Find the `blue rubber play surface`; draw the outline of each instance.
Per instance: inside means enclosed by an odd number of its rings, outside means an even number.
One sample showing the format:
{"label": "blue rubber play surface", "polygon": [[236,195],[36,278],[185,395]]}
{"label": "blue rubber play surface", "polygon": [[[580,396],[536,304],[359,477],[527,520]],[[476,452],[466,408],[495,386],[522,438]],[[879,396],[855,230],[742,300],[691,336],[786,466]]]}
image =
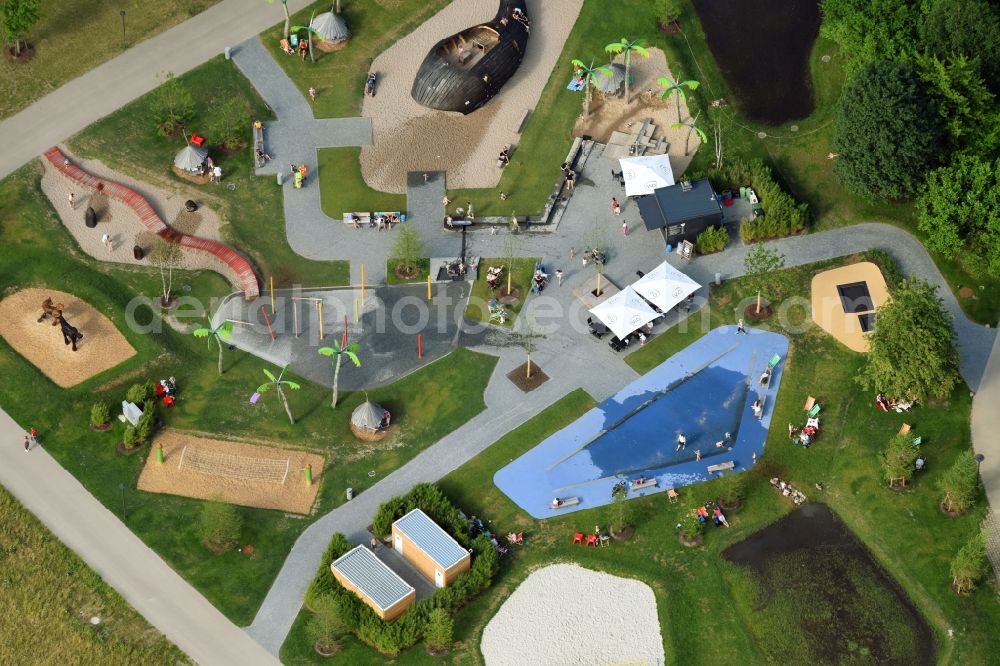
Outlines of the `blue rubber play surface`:
{"label": "blue rubber play surface", "polygon": [[[705,481],[715,474],[707,470],[712,465],[733,463],[734,472],[748,469],[762,453],[788,349],[786,337],[765,331],[752,330],[749,335],[737,335],[732,326],[717,328],[495,473],[494,483],[530,515],[541,518],[609,504],[615,484],[624,481],[629,484],[640,478],[656,480],[656,486],[627,491],[630,498]],[[553,510],[551,503],[554,498],[579,498],[579,503]],[[778,360],[766,388],[758,379],[776,356]],[[759,419],[753,414],[752,403],[759,398],[763,400],[763,416]],[[686,446],[678,449],[678,434],[686,437]]]}

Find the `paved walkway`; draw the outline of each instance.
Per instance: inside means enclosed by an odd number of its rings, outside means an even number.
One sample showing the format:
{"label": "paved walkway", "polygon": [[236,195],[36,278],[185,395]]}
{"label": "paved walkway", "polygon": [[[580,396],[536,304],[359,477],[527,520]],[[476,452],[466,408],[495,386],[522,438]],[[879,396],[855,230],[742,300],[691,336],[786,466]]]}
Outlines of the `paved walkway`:
{"label": "paved walkway", "polygon": [[279,663],[217,610],[198,592],[131,532],[129,528],[99,502],[40,446],[25,453],[22,446],[24,429],[0,410],[0,483],[45,524],[64,544],[75,552],[154,626],[199,664],[234,664],[270,665]]}
{"label": "paved walkway", "polygon": [[980,472],[989,503],[992,508],[989,516],[983,526],[987,536],[987,551],[994,569],[994,573],[1000,583],[1000,518],[996,515],[1000,508],[1000,426],[1000,345],[1000,336],[998,336],[986,366],[973,403],[971,421],[971,432],[974,449],[977,454],[982,454],[984,459],[980,466]]}
{"label": "paved walkway", "polygon": [[[223,0],[202,13],[170,29],[132,47],[116,58],[71,81],[15,115],[0,122],[0,178],[5,177],[49,148],[62,142],[91,124],[158,86],[162,81],[157,77],[168,70],[179,75],[222,53],[226,46],[232,46],[284,20],[279,4],[242,0]],[[288,0],[289,12],[295,12],[310,4],[305,0]]]}

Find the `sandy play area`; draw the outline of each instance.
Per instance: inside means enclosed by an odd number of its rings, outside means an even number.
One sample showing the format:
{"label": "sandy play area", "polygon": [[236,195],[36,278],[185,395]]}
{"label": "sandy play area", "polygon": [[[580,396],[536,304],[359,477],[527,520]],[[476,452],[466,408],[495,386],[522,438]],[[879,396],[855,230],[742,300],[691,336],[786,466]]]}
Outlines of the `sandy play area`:
{"label": "sandy play area", "polygon": [[[317,494],[324,461],[323,457],[317,454],[246,443],[210,439],[174,431],[165,431],[155,437],[138,483],[139,490],[204,499],[221,496],[227,503],[304,514],[310,513]],[[308,463],[312,465],[313,485],[306,485],[304,471]],[[162,465],[157,462],[156,453],[157,445],[162,445],[166,460]]]}
{"label": "sandy play area", "polygon": [[[701,142],[696,132],[691,132],[688,147],[689,154],[685,157],[685,143],[689,130],[685,128],[671,128],[677,121],[677,98],[673,95],[664,100],[659,98],[664,89],[657,83],[657,79],[664,76],[676,80],[669,68],[663,50],[651,47],[649,59],[633,54],[630,71],[633,83],[629,89],[633,102],[626,105],[623,88],[620,95],[605,96],[595,89],[590,105],[591,115],[585,122],[582,115],[583,93],[568,93],[580,96],[581,115],[573,129],[573,136],[589,135],[601,143],[607,143],[613,131],[628,133],[641,125],[644,119],[651,117],[657,128],[654,138],[665,137],[669,143],[668,154],[675,176],[679,176],[685,171]],[[691,118],[686,103],[681,100],[681,117],[685,123]],[[698,126],[709,135],[709,126],[700,120]],[[624,55],[615,56],[614,62],[624,63]],[[567,72],[567,83],[572,73]]]}
{"label": "sandy play area", "polygon": [[[502,173],[494,164],[505,143],[514,145],[513,164],[517,163],[517,131],[526,111],[534,109],[582,6],[582,0],[524,0],[525,8],[531,19],[531,32],[524,59],[518,70],[497,96],[484,107],[468,115],[438,111],[421,106],[409,94],[420,63],[434,44],[445,37],[493,18],[499,3],[480,0],[456,0],[379,56],[370,68],[378,74],[378,94],[364,100],[363,115],[373,118],[373,146],[361,148],[361,172],[369,186],[381,191],[403,193],[406,188],[406,174],[410,171],[448,171],[448,188],[486,188],[496,186]],[[566,62],[567,82],[571,72]]]}
{"label": "sandy play area", "polygon": [[[71,387],[117,365],[136,354],[135,350],[109,318],[85,302],[70,294],[53,290],[32,288],[19,291],[0,301],[0,334],[12,347],[62,388]],[[66,345],[58,325],[52,327],[52,318],[37,322],[42,313],[42,303],[47,297],[64,306],[63,313],[66,320],[84,335],[77,345],[78,351],[74,352]]]}
{"label": "sandy play area", "polygon": [[557,564],[534,571],[509,597],[484,630],[481,648],[488,666],[520,666],[524,664],[560,666],[566,664],[663,664],[665,659],[654,594],[647,585],[638,581],[592,571],[575,565]]}

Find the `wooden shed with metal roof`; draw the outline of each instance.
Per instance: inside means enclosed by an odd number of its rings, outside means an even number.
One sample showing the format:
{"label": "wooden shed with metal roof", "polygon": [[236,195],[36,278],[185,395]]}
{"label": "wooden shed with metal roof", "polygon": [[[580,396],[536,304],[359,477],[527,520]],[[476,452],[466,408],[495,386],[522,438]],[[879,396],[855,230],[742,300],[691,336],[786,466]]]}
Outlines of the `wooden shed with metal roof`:
{"label": "wooden shed with metal roof", "polygon": [[346,588],[358,595],[382,619],[388,621],[394,619],[404,612],[416,599],[416,590],[402,579],[365,546],[358,546],[331,563],[330,568],[335,578]]}
{"label": "wooden shed with metal roof", "polygon": [[393,523],[392,528],[393,548],[398,552],[437,587],[447,587],[462,573],[469,570],[471,563],[471,554],[418,507]]}

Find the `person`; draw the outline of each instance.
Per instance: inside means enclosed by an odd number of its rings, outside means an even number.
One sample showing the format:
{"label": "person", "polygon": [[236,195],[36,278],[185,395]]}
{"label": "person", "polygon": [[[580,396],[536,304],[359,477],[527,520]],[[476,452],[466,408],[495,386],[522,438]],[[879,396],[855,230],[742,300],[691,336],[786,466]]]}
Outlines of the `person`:
{"label": "person", "polygon": [[377,539],[373,536],[370,541],[370,550],[375,551],[377,547]]}
{"label": "person", "polygon": [[300,56],[303,60],[305,59],[309,49],[309,44],[307,39],[303,40],[300,40],[298,50]]}
{"label": "person", "polygon": [[646,481],[644,474],[641,474],[637,480],[636,484],[641,485]]}
{"label": "person", "polygon": [[771,377],[771,368],[769,367],[764,370],[759,379],[759,383],[763,386],[767,386]]}
{"label": "person", "polygon": [[111,235],[105,232],[102,236],[102,242],[109,252],[113,252],[113,241]]}
{"label": "person", "polygon": [[923,469],[925,464],[925,460],[921,457],[918,457],[915,462],[915,468],[918,472],[919,471]]}
{"label": "person", "polygon": [[294,188],[301,189],[303,182],[303,178],[301,173],[295,171],[294,178]]}
{"label": "person", "polygon": [[281,49],[288,55],[294,54],[294,50],[291,46],[288,39],[280,39],[280,45]]}
{"label": "person", "polygon": [[558,286],[562,286],[563,280],[564,275],[562,270],[558,268],[555,272],[556,277]]}
{"label": "person", "polygon": [[377,229],[379,232],[383,231],[386,225],[386,216],[379,214],[376,219],[377,225]]}
{"label": "person", "polygon": [[762,417],[762,408],[761,399],[758,397],[752,405],[752,410],[755,417],[759,419]]}
{"label": "person", "polygon": [[623,235],[626,236],[628,235],[629,227],[627,221],[623,221],[622,226]]}
{"label": "person", "polygon": [[613,197],[611,201],[611,208],[612,212],[616,215],[620,215],[621,211],[620,205],[616,197]]}
{"label": "person", "polygon": [[876,404],[878,408],[884,411],[889,412],[889,403],[884,394],[880,392],[876,396]]}
{"label": "person", "polygon": [[384,410],[382,416],[382,420],[381,424],[383,428],[387,428],[391,422],[391,412],[388,410]]}
{"label": "person", "polygon": [[644,345],[647,340],[647,336],[641,331],[637,334],[640,341],[640,345]]}
{"label": "person", "polygon": [[724,436],[724,440],[729,441],[727,442],[732,442],[733,438],[730,432],[725,432]]}
{"label": "person", "polygon": [[304,183],[307,177],[307,168],[305,164],[301,164],[298,169],[298,171],[301,175]]}
{"label": "person", "polygon": [[562,504],[562,500],[558,497],[554,497],[551,503],[552,508],[559,508]]}
{"label": "person", "polygon": [[792,423],[788,423],[788,435],[790,439],[794,436],[795,428]]}
{"label": "person", "polygon": [[700,462],[701,458],[701,454],[702,456],[700,449],[696,449],[695,452],[695,460]]}
{"label": "person", "polygon": [[376,74],[374,72],[370,72],[366,81],[365,94],[374,97],[375,95]]}
{"label": "person", "polygon": [[736,333],[739,334],[741,333],[749,335],[745,327],[744,321],[741,317],[738,321],[737,329]]}
{"label": "person", "polygon": [[260,162],[264,162],[269,161],[272,159],[270,155],[264,152],[262,148],[259,147],[255,149],[256,159]]}
{"label": "person", "polygon": [[167,395],[173,395],[176,391],[176,378],[172,376],[166,381],[166,387],[165,387]]}
{"label": "person", "polygon": [[677,439],[677,445],[676,450],[681,450],[685,448],[686,444],[686,438],[683,432],[679,432]]}
{"label": "person", "polygon": [[501,168],[506,167],[510,162],[510,144],[505,145],[500,154],[498,159],[498,163]]}
{"label": "person", "polygon": [[316,87],[310,86],[308,90],[308,92],[309,96],[312,101],[315,101],[317,92],[315,88]]}
{"label": "person", "polygon": [[71,209],[75,210],[75,194],[74,192],[70,192],[68,196],[69,206],[70,204]]}
{"label": "person", "polygon": [[215,182],[221,182],[222,176],[222,170],[220,166],[215,166],[212,171],[213,177]]}
{"label": "person", "polygon": [[576,173],[570,169],[566,174],[565,180],[566,186],[568,190],[573,190],[575,186]]}
{"label": "person", "polygon": [[721,524],[728,528],[730,526],[726,518],[719,507],[715,507],[713,511],[713,519],[716,524]]}
{"label": "person", "polygon": [[23,442],[24,450],[25,452],[29,451],[30,446],[29,437],[30,436],[26,435],[25,434]]}
{"label": "person", "polygon": [[361,229],[360,220],[359,216],[355,214],[352,213],[350,218],[354,228],[357,229]]}
{"label": "person", "polygon": [[752,457],[751,455],[752,461],[752,463],[755,464],[757,460],[757,456],[756,452],[752,452]]}
{"label": "person", "polygon": [[723,448],[725,442],[723,441],[725,440],[720,440],[715,443],[715,448],[719,448],[719,449]]}
{"label": "person", "polygon": [[38,431],[35,427],[31,427],[29,431],[30,442],[32,446],[37,446],[37,441]]}

